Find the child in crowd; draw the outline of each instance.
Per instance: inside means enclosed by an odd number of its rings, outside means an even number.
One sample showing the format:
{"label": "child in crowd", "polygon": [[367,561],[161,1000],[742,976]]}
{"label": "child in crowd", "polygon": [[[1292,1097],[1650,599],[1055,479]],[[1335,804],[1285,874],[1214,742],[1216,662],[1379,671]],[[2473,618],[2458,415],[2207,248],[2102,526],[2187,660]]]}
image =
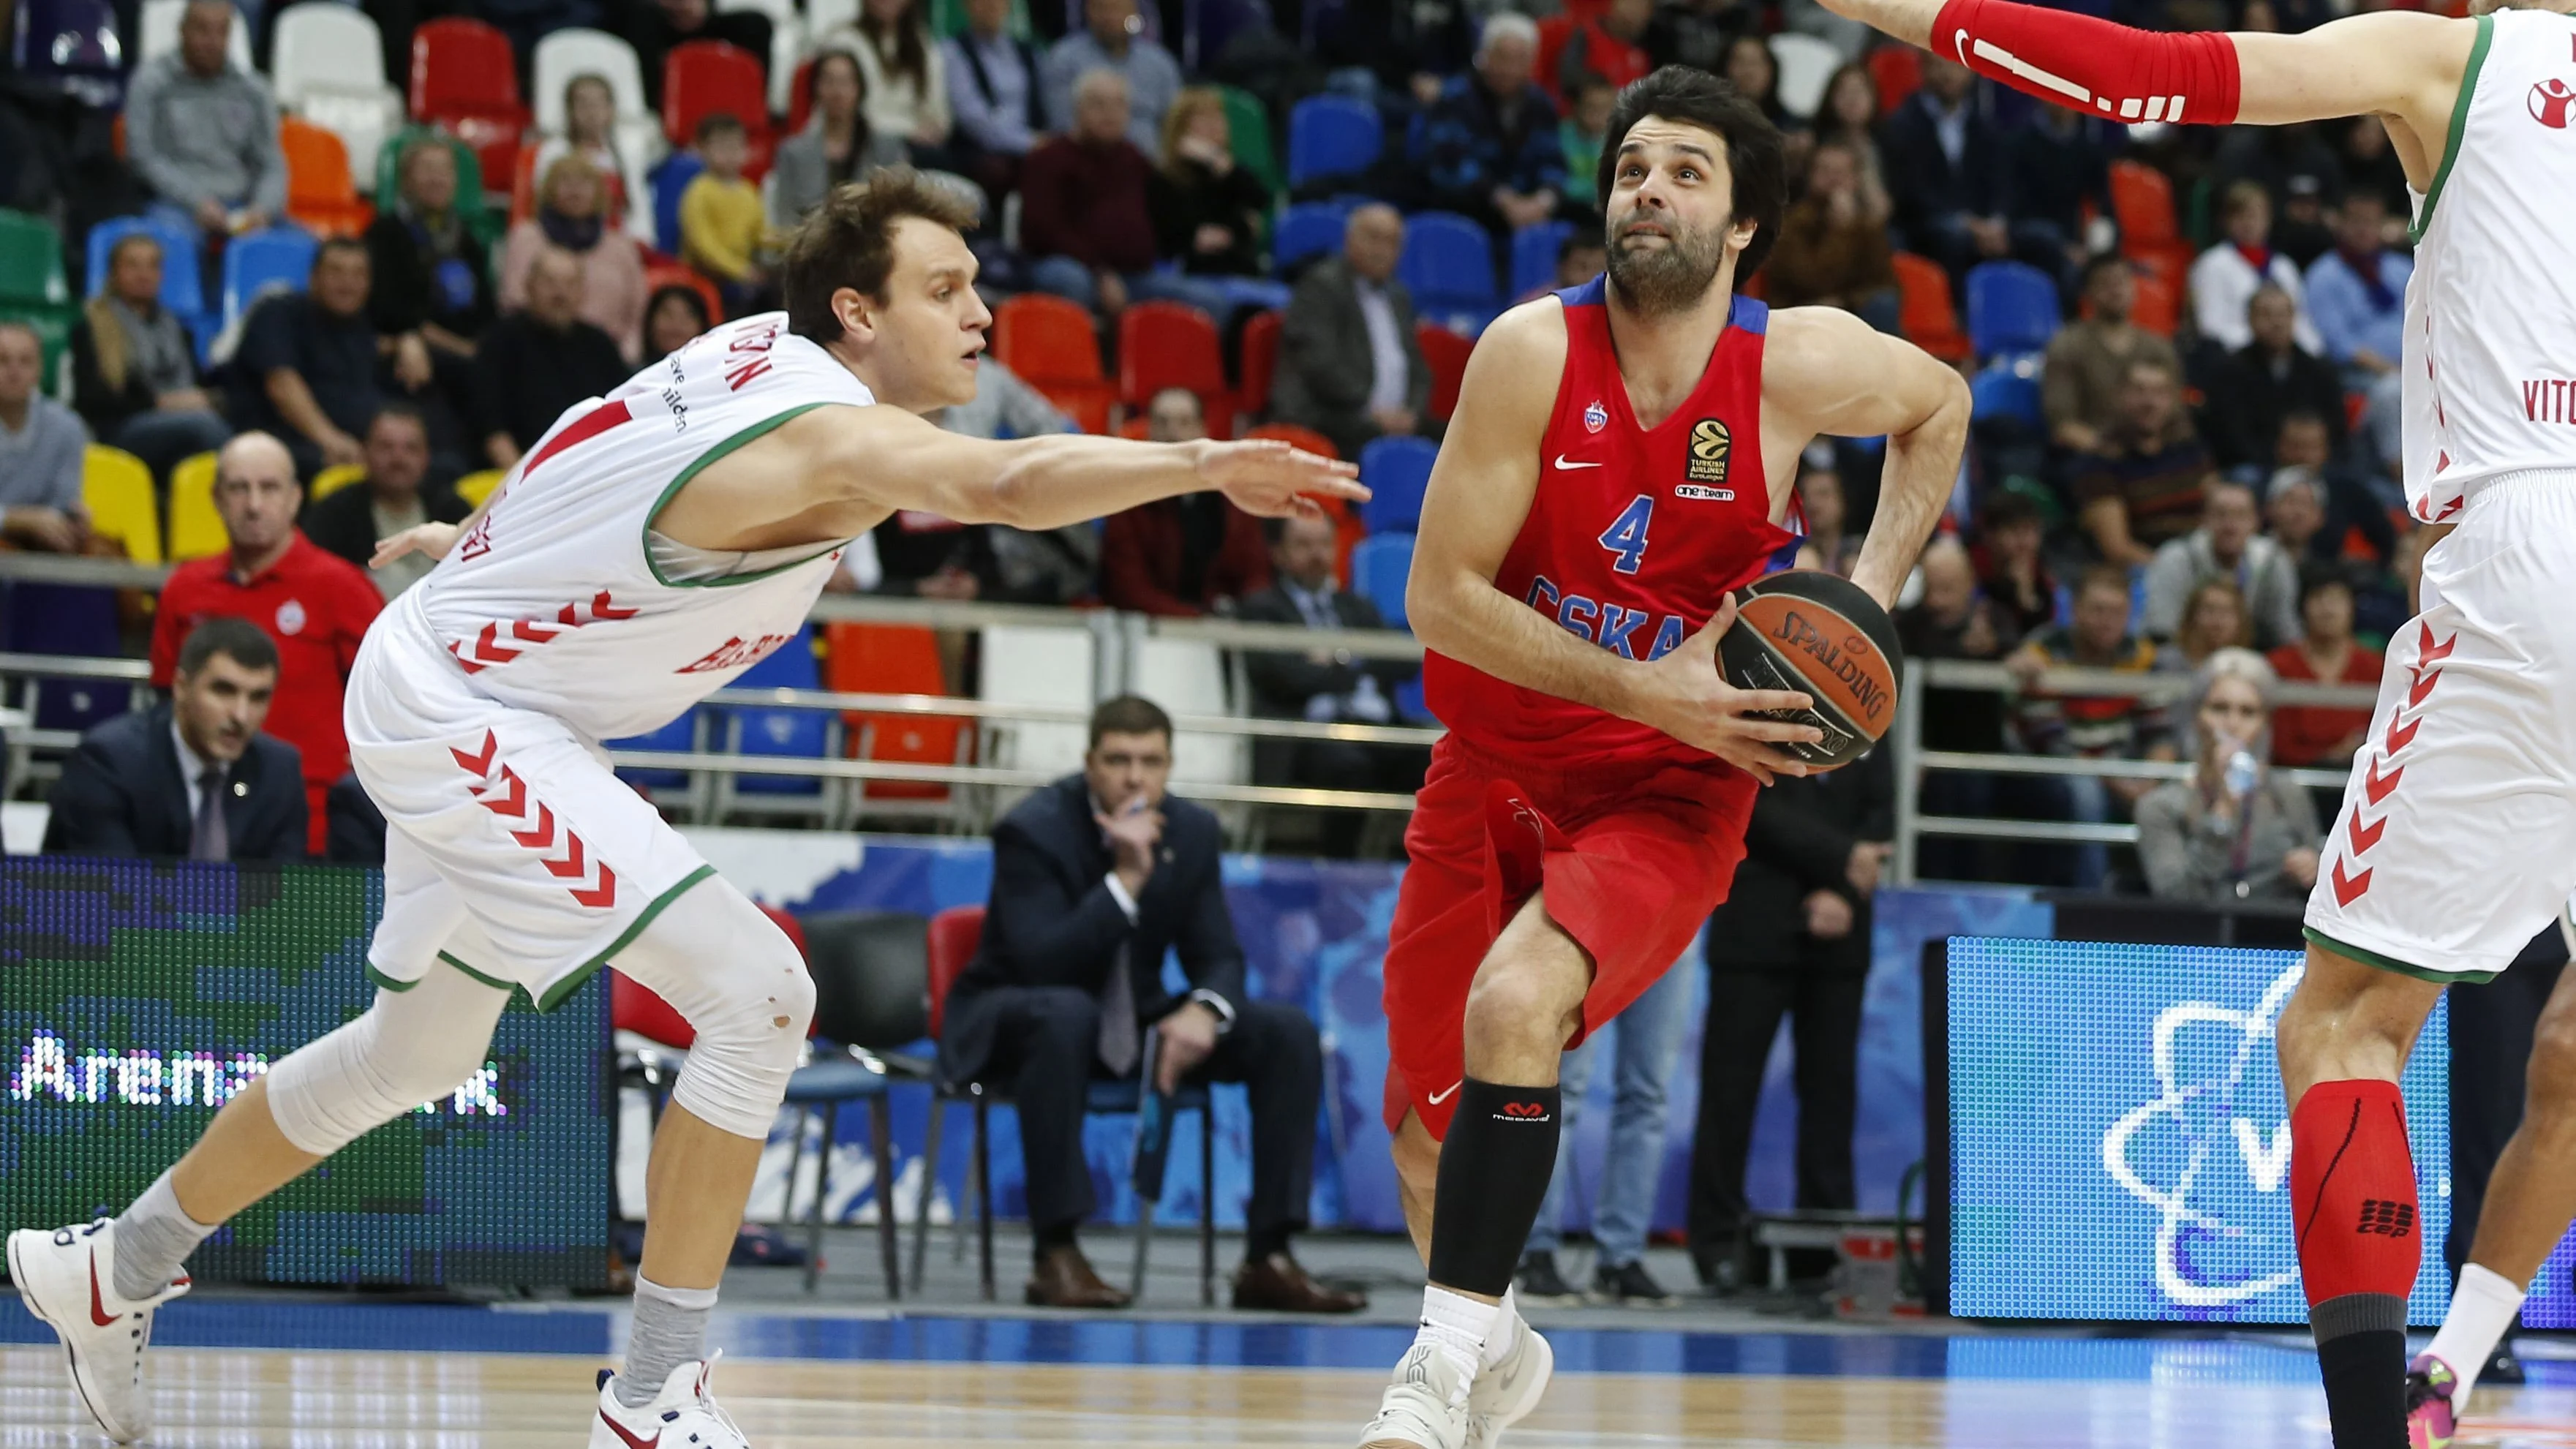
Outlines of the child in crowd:
{"label": "child in crowd", "polygon": [[750,153],[747,133],[741,121],[728,112],[715,112],[705,117],[696,129],[695,148],[706,166],[684,192],[680,211],[683,260],[717,283],[729,316],[765,309],[772,291],[766,265],[770,239],[758,189],[742,175]]}

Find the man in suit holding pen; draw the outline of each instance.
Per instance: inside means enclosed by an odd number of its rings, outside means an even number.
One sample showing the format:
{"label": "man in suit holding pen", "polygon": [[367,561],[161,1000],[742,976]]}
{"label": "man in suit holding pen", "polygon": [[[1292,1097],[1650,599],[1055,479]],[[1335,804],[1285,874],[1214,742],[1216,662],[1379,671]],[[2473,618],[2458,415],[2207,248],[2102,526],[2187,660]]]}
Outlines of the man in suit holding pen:
{"label": "man in suit holding pen", "polygon": [[274,694],[280,660],[268,636],[245,620],[219,615],[197,626],[180,649],[169,702],[145,712],[127,714],[97,727],[83,738],[54,786],[44,849],[49,853],[126,856],[177,856],[200,860],[304,860],[309,813],[296,749],[259,732]]}
{"label": "man in suit holding pen", "polygon": [[[1344,1313],[1365,1306],[1362,1297],[1316,1285],[1289,1254],[1289,1236],[1305,1226],[1321,1080],[1320,1042],[1312,1021],[1292,1007],[1248,999],[1243,960],[1222,890],[1219,825],[1204,807],[1165,794],[1172,762],[1170,718],[1155,704],[1131,696],[1110,700],[1094,710],[1084,771],[1035,792],[1004,816],[994,833],[994,881],[980,949],[950,992],[939,1056],[944,1080],[1009,1083],[1019,1111],[1035,1262],[1026,1301],[1046,1307],[1123,1308],[1130,1296],[1098,1279],[1075,1242],[1075,1229],[1096,1207],[1081,1136],[1087,1083],[1133,1076],[1144,1059],[1144,1034],[1157,1033],[1155,1091],[1212,1080],[1247,1084],[1251,1108],[1253,1176],[1244,1264],[1233,1279],[1236,1308]],[[1165,951],[1177,950],[1189,987],[1176,995],[1162,984]]]}

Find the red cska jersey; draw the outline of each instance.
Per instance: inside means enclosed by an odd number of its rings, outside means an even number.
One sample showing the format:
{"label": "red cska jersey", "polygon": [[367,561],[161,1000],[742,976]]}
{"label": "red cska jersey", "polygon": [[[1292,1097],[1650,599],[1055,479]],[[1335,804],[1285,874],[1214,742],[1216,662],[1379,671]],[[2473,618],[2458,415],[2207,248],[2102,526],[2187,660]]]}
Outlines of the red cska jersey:
{"label": "red cska jersey", "polygon": [[[1569,344],[1553,414],[1542,440],[1541,476],[1527,519],[1496,574],[1495,585],[1588,642],[1640,661],[1661,657],[1703,627],[1728,592],[1793,563],[1801,535],[1772,522],[1759,429],[1766,305],[1737,295],[1698,388],[1657,428],[1642,427],[1632,413],[1610,334],[1602,278],[1582,286],[1561,291]],[[1425,658],[1426,703],[1462,742],[1502,757],[1543,760],[1556,769],[1712,758],[1646,726],[1580,704],[1515,686],[1432,651]]]}

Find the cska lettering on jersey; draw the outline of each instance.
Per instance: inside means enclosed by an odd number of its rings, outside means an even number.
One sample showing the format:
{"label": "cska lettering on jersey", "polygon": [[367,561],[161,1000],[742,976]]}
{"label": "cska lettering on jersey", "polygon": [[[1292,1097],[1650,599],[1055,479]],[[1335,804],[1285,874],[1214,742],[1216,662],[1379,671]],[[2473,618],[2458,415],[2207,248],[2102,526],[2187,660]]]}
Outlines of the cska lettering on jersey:
{"label": "cska lettering on jersey", "polygon": [[1579,594],[1566,594],[1544,574],[1534,578],[1524,602],[1577,636],[1608,649],[1623,658],[1650,661],[1661,657],[1682,645],[1689,631],[1685,619],[1667,613],[1653,631],[1650,643],[1645,637],[1651,612]]}
{"label": "cska lettering on jersey", "polygon": [[780,320],[756,331],[747,331],[731,339],[726,347],[725,376],[729,391],[738,392],[749,383],[772,370],[768,356],[785,324],[783,316]]}

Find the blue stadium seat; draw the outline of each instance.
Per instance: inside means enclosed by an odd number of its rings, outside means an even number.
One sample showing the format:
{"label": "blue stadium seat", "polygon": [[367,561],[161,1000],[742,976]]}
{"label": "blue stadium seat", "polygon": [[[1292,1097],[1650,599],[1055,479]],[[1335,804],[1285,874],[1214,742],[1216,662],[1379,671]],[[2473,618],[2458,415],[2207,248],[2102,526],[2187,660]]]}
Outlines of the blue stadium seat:
{"label": "blue stadium seat", "polygon": [[1329,94],[1312,96],[1298,102],[1289,114],[1287,180],[1292,189],[1322,178],[1364,172],[1377,163],[1383,148],[1383,127],[1376,108],[1347,97]]}
{"label": "blue stadium seat", "polygon": [[1453,316],[1466,317],[1477,330],[1490,320],[1498,305],[1491,240],[1481,226],[1459,215],[1427,211],[1408,217],[1403,251],[1396,273],[1410,291],[1417,315],[1444,324]]}
{"label": "blue stadium seat", "polygon": [[164,252],[160,304],[183,319],[194,320],[205,312],[199,266],[195,265],[201,244],[200,233],[162,218],[135,216],[110,219],[93,226],[86,239],[88,277],[86,295],[94,297],[104,291],[108,278],[108,258],[115,243],[130,234],[141,233],[155,237]]}
{"label": "blue stadium seat", "polygon": [[2041,387],[2037,367],[2016,366],[2013,359],[2000,361],[1977,374],[1972,381],[1972,417],[1979,422],[2008,417],[2036,430],[2044,426],[2041,399]]}
{"label": "blue stadium seat", "polygon": [[1353,549],[1351,565],[1355,590],[1375,604],[1387,626],[1400,629],[1409,628],[1405,605],[1406,589],[1416,540],[1410,532],[1381,533],[1362,539]]}
{"label": "blue stadium seat", "polygon": [[2043,351],[2060,326],[2062,316],[2056,286],[2043,272],[2020,262],[1986,262],[1970,270],[1966,279],[1966,322],[1972,345],[1980,359],[2002,354]]}
{"label": "blue stadium seat", "polygon": [[1394,532],[1411,533],[1416,531],[1431,469],[1439,451],[1436,445],[1416,437],[1379,438],[1363,447],[1358,461],[1361,481],[1372,490],[1372,497],[1361,505],[1361,518],[1370,533]]}
{"label": "blue stadium seat", "polygon": [[686,188],[704,168],[704,161],[693,152],[684,148],[674,151],[649,174],[652,214],[656,230],[653,244],[676,257],[682,252],[680,220],[681,201]]}
{"label": "blue stadium seat", "polygon": [[282,283],[288,291],[305,291],[319,242],[299,226],[285,225],[234,239],[225,250],[223,269],[223,325],[229,327],[255,304],[264,289]]}
{"label": "blue stadium seat", "polygon": [[1338,202],[1292,204],[1281,214],[1273,239],[1274,265],[1283,272],[1307,257],[1339,253],[1351,208]]}
{"label": "blue stadium seat", "polygon": [[1511,248],[1511,295],[1516,298],[1554,282],[1558,254],[1566,239],[1574,230],[1572,222],[1548,221],[1521,228],[1514,233]]}
{"label": "blue stadium seat", "polygon": [[[631,750],[670,753],[697,753],[703,748],[703,734],[709,711],[702,707],[691,709],[660,729],[641,735],[606,742],[606,747],[613,751]],[[690,779],[688,771],[621,767],[616,770],[618,777],[649,792],[660,791],[682,792],[689,788]]]}
{"label": "blue stadium seat", "polygon": [[[810,709],[768,709],[729,707],[725,729],[725,752],[745,755],[821,759],[832,751],[831,727],[837,717],[829,711]],[[732,688],[815,690],[822,688],[810,621],[791,638],[755,664],[733,683]],[[732,789],[736,794],[821,800],[826,784],[821,778],[747,773],[734,778]]]}

